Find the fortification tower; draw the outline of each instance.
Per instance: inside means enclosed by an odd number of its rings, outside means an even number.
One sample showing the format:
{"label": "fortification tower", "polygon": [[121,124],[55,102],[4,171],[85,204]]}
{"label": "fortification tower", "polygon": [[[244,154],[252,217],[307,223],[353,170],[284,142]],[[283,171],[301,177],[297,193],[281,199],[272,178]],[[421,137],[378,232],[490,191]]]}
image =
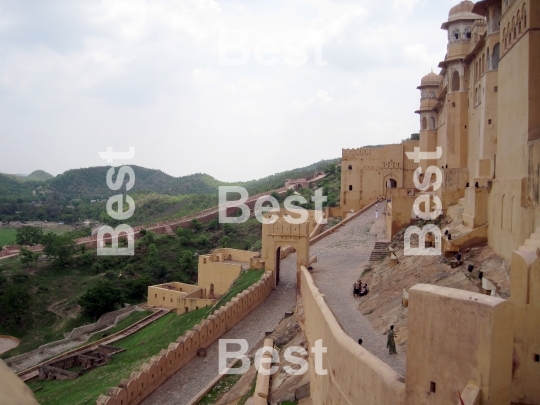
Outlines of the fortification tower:
{"label": "fortification tower", "polygon": [[[432,72],[422,78],[421,85],[417,87],[421,92],[421,96],[420,109],[416,111],[420,116],[420,147],[423,152],[435,152],[437,145],[437,132],[438,114],[434,109],[437,104],[437,94],[444,77]],[[421,161],[421,166],[424,173],[427,167],[433,165],[437,165],[437,160]]]}
{"label": "fortification tower", "polygon": [[468,69],[465,60],[470,51],[471,42],[473,38],[473,25],[476,20],[482,20],[479,16],[471,12],[475,4],[470,1],[462,1],[451,9],[449,13],[448,21],[443,23],[441,28],[448,32],[447,54],[444,61],[438,66],[442,68],[441,73],[445,79],[438,98],[447,101],[441,105],[440,112],[444,121],[440,123],[443,128],[438,134],[438,144],[443,150],[443,155],[439,161],[439,166],[451,168],[467,167],[468,115],[468,106],[467,102],[468,92]]}

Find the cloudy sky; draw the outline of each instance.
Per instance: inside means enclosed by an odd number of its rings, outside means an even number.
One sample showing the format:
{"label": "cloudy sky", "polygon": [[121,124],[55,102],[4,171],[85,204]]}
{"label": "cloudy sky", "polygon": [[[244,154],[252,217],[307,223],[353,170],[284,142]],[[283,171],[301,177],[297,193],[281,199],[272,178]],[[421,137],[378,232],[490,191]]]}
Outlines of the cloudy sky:
{"label": "cloudy sky", "polygon": [[135,147],[136,157],[128,162],[160,170],[175,176],[204,172],[224,181],[249,180],[341,155],[341,148],[397,142],[418,130],[418,119],[414,112],[419,104],[418,81],[444,58],[447,38],[440,26],[457,0],[186,0],[22,1],[0,0],[0,173],[28,173],[39,168],[56,175],[68,169],[104,165],[97,152],[113,147],[120,151]]}

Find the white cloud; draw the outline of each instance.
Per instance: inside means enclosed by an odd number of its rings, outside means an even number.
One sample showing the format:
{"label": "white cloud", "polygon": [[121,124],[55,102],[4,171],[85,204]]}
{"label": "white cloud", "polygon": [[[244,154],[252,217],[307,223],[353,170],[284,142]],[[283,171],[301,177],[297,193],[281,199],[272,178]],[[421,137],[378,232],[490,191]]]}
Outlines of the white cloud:
{"label": "white cloud", "polygon": [[[445,56],[445,34],[437,30],[449,11],[437,2],[422,2],[422,15],[410,12],[420,1],[396,0],[389,10],[387,3],[367,0],[253,0],[248,3],[240,0],[137,0],[29,2],[24,4],[0,0],[0,65],[0,122],[3,144],[0,150],[0,172],[24,173],[40,168],[56,174],[70,168],[102,164],[96,152],[107,146],[136,146],[136,163],[160,169],[175,176],[204,171],[222,180],[246,180],[340,155],[342,147],[357,147],[374,142],[373,138],[386,142],[397,142],[417,130],[417,82]],[[251,59],[243,66],[219,66],[218,61],[219,30],[245,30]],[[279,45],[280,53],[275,66],[260,66],[253,55],[258,41],[267,35]],[[285,63],[285,44],[292,40],[308,55],[307,62],[296,67]],[[315,46],[321,42],[325,68],[315,64]]]}
{"label": "white cloud", "polygon": [[413,11],[413,10],[418,4],[422,0],[394,0],[393,3],[393,7],[397,10],[401,11],[403,10],[409,12],[409,13]]}

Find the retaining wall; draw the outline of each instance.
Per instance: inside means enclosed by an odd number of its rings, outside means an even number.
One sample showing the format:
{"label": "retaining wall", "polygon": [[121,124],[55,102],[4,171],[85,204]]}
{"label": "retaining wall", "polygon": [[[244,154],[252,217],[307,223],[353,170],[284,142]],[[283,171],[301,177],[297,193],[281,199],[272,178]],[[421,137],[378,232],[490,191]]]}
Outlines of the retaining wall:
{"label": "retaining wall", "polygon": [[[96,333],[102,332],[116,325],[117,323],[126,318],[138,307],[135,306],[131,306],[105,314],[95,323],[75,328],[63,339],[42,345],[38,349],[9,358],[5,360],[6,364],[15,371],[20,371],[16,365],[16,364],[33,356],[45,356],[46,351],[50,351],[48,357],[58,354],[52,351],[55,347],[70,344],[82,335],[88,333],[92,333],[89,338]],[[24,368],[29,367],[26,364]]]}
{"label": "retaining wall", "polygon": [[204,349],[208,347],[247,315],[267,298],[274,288],[274,280],[272,272],[266,272],[259,281],[235,297],[226,305],[217,310],[193,328],[180,336],[166,348],[162,349],[158,355],[154,356],[141,366],[138,371],[133,371],[129,377],[121,381],[117,387],[112,387],[108,390],[106,395],[100,395],[95,405],[135,405],[139,404],[170,377],[197,356],[199,349]]}
{"label": "retaining wall", "polygon": [[315,284],[309,272],[305,267],[301,265],[301,293],[304,315],[303,329],[310,347],[314,347],[317,340],[322,340],[322,346],[327,348],[327,353],[323,354],[322,368],[328,370],[326,375],[316,373],[313,355],[309,359],[310,385],[310,396],[314,405],[330,404],[369,405],[379,405],[384,404],[403,405],[405,395],[405,385],[401,376],[389,366],[357,343],[343,331]]}

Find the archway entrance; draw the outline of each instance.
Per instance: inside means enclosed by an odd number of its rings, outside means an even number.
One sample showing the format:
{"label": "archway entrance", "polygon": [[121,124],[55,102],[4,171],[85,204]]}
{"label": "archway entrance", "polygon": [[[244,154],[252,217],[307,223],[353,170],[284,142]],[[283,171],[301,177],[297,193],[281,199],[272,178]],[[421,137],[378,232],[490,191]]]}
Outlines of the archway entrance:
{"label": "archway entrance", "polygon": [[280,246],[276,249],[275,264],[275,271],[276,275],[275,278],[276,282],[276,286],[279,284],[280,280],[280,274],[281,254],[281,246]]}
{"label": "archway entrance", "polygon": [[278,213],[272,213],[279,216],[274,223],[263,224],[262,235],[262,256],[265,263],[265,270],[274,272],[275,287],[279,282],[280,278],[281,256],[281,249],[290,246],[296,250],[297,266],[297,289],[300,281],[299,272],[300,266],[304,265],[305,267],[309,267],[309,222],[299,224],[289,223],[290,216],[283,210]]}

